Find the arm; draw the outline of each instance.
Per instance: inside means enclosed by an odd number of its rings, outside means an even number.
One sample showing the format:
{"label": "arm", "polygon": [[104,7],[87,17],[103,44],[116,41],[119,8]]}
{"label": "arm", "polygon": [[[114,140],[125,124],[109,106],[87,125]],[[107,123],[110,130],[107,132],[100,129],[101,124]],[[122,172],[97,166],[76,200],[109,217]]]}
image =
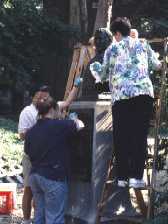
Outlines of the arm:
{"label": "arm", "polygon": [[77,113],[74,112],[69,114],[69,119],[73,121],[74,121],[77,131],[78,131],[84,128],[85,127],[84,123],[80,120],[79,121]]}
{"label": "arm", "polygon": [[113,65],[114,65],[115,61],[115,56],[116,52],[113,52],[113,48],[115,50],[116,48],[112,46],[111,48],[111,46],[107,48],[104,54],[103,62],[101,65],[99,62],[95,62],[90,65],[90,70],[92,74],[92,75],[95,79],[96,83],[103,81],[107,81],[105,80],[109,79],[110,72],[110,68],[111,70]]}
{"label": "arm", "polygon": [[19,117],[18,130],[19,135],[21,140],[24,140],[25,138],[26,133],[34,124],[34,120],[32,120],[32,115],[31,115],[29,110],[26,107],[21,113]]}
{"label": "arm", "polygon": [[75,99],[76,99],[78,92],[80,86],[83,81],[83,79],[79,77],[77,77],[74,82],[74,85],[68,96],[68,98],[59,105],[60,111],[66,110]]}
{"label": "arm", "polygon": [[74,86],[70,92],[67,99],[60,104],[60,106],[59,106],[61,111],[64,110],[69,107],[72,102],[76,99],[78,92],[79,87],[78,89],[78,87]]}
{"label": "arm", "polygon": [[19,119],[18,128],[18,132],[21,140],[25,140],[25,136],[28,129],[27,126],[28,122],[26,112],[26,110],[23,110],[20,115]]}
{"label": "arm", "polygon": [[109,74],[110,68],[110,63],[112,56],[111,48],[109,48],[111,47],[107,48],[104,54],[103,62],[102,66],[102,70],[100,76],[102,81],[106,81],[108,79],[109,79],[110,72]]}
{"label": "arm", "polygon": [[28,156],[29,152],[29,146],[28,139],[29,138],[25,137],[24,146],[24,151]]}

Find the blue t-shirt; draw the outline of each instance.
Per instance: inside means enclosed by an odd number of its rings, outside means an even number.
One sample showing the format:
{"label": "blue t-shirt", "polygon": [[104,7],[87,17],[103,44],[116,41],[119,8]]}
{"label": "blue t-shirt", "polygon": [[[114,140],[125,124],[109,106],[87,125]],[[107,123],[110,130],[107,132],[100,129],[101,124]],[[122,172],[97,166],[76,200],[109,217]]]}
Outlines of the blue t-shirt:
{"label": "blue t-shirt", "polygon": [[53,180],[58,180],[63,181],[67,179],[69,175],[70,165],[70,155],[69,155],[71,147],[71,140],[77,132],[76,126],[73,120],[61,120],[45,118],[38,120],[36,124],[27,132],[25,140],[25,152],[30,158],[32,165],[32,172]]}

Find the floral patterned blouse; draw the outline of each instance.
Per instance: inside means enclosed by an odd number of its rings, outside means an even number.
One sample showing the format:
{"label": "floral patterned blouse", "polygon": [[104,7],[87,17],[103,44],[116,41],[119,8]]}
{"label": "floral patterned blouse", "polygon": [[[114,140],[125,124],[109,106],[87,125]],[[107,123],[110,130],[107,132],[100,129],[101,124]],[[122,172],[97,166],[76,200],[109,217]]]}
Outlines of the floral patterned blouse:
{"label": "floral patterned blouse", "polygon": [[96,62],[90,65],[90,69],[93,74],[98,73],[102,81],[109,79],[109,84],[110,90],[112,94],[112,104],[117,101],[124,99],[128,99],[136,96],[143,95],[148,95],[154,98],[153,87],[152,83],[149,77],[149,71],[153,69],[158,69],[160,66],[160,62],[157,57],[155,52],[151,48],[147,41],[143,41],[138,39],[134,39],[130,37],[125,37],[119,42],[112,43],[105,52],[104,57],[103,63]]}

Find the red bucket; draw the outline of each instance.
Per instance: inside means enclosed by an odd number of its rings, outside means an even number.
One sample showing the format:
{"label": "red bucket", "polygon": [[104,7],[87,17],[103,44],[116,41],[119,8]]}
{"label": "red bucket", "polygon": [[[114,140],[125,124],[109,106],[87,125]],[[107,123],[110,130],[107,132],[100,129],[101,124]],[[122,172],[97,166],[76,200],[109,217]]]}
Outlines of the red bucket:
{"label": "red bucket", "polygon": [[0,214],[9,214],[13,211],[14,207],[13,192],[7,191],[9,192],[0,192]]}

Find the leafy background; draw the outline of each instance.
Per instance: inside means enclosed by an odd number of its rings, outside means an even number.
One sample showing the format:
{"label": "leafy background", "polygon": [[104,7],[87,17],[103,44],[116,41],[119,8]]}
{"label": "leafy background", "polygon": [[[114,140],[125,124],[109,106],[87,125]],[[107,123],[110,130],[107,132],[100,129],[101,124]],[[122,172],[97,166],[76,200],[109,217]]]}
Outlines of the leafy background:
{"label": "leafy background", "polygon": [[[71,51],[72,50],[67,47],[70,40],[72,41],[78,38],[79,33],[77,28],[63,23],[62,21],[55,16],[49,17],[41,8],[41,1],[35,0],[6,0],[0,2],[0,76],[0,88],[9,88],[14,98],[12,102],[18,99],[22,102],[22,98],[25,89],[31,89],[33,85],[44,82],[49,79],[49,76],[44,78],[43,71],[43,67],[44,61],[50,60],[50,56],[53,55],[56,64],[60,55],[64,55],[65,59],[70,55]],[[62,71],[67,65],[67,59],[64,66],[62,66]]]}

